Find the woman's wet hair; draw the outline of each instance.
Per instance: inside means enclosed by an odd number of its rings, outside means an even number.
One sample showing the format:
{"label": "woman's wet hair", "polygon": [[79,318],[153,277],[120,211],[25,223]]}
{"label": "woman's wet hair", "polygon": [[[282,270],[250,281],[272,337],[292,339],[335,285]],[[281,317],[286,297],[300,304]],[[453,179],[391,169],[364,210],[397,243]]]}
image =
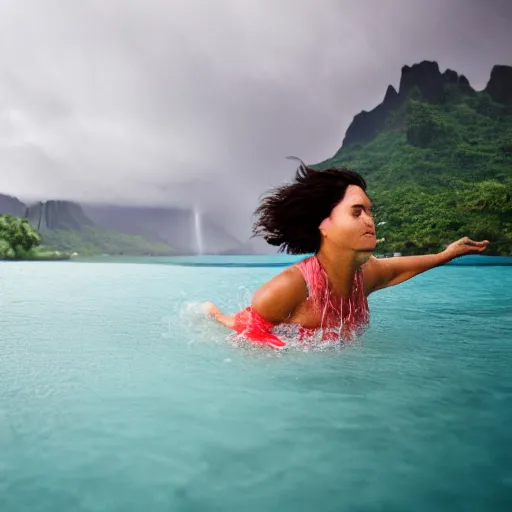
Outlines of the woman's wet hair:
{"label": "woman's wet hair", "polygon": [[342,200],[349,185],[355,185],[366,191],[367,185],[363,177],[356,172],[342,167],[333,167],[322,170],[316,170],[304,164],[301,160],[297,159],[301,162],[292,183],[275,188],[263,196],[259,205],[255,212],[256,220],[253,226],[253,236],[261,236],[271,245],[279,247],[279,252],[285,252],[289,254],[305,254],[316,253],[320,250],[321,236],[319,227],[322,221],[329,216],[336,205]]}

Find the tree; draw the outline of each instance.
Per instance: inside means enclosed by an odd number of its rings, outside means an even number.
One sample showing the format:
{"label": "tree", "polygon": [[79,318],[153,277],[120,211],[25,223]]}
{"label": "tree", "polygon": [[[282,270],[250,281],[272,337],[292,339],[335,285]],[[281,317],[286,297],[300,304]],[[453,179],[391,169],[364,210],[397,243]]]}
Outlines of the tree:
{"label": "tree", "polygon": [[21,259],[26,256],[41,243],[41,237],[31,226],[27,219],[18,218],[12,215],[0,215],[0,258],[9,259]]}

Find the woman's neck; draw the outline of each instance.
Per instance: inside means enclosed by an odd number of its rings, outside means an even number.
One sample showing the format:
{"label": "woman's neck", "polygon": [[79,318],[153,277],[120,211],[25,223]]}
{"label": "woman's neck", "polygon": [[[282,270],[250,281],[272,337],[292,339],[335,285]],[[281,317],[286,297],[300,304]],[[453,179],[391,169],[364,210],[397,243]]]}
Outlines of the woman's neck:
{"label": "woman's neck", "polygon": [[355,273],[360,270],[361,266],[368,258],[355,251],[347,250],[338,250],[323,245],[316,255],[316,257],[326,273],[332,289],[335,295],[344,298],[350,298]]}

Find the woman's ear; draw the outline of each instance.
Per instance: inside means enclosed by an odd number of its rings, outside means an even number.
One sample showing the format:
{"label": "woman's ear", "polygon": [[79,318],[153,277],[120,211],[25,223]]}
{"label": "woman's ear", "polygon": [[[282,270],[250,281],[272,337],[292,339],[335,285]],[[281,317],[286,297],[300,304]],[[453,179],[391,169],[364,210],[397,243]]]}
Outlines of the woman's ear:
{"label": "woman's ear", "polygon": [[322,236],[326,236],[328,230],[331,224],[331,220],[330,217],[328,217],[322,221],[319,227]]}

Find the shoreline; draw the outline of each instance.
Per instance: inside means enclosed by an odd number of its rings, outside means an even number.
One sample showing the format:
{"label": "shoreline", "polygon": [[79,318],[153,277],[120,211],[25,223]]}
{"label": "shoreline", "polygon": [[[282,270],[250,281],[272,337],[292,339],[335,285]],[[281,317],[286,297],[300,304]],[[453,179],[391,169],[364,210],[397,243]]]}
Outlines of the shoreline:
{"label": "shoreline", "polygon": [[[0,262],[11,262],[64,261],[84,263],[135,263],[164,264],[177,266],[198,267],[285,267],[294,264],[310,255],[262,254],[217,254],[163,255],[115,255],[109,254],[82,256],[76,253],[44,253],[36,254],[28,257],[16,259],[8,258],[0,258]],[[440,266],[512,266],[512,256],[474,254],[458,257]],[[375,257],[385,259],[393,256],[381,255]],[[407,255],[400,256],[396,257],[407,257]]]}
{"label": "shoreline", "polygon": [[[73,257],[69,260],[81,263],[115,263],[156,264],[189,267],[206,267],[229,268],[244,267],[248,268],[269,267],[286,267],[294,264],[309,255],[284,255],[280,254],[262,255],[252,255],[248,254],[240,255],[205,255],[157,256],[144,256],[112,255]],[[440,266],[451,266],[455,267],[466,266],[512,266],[512,256],[476,255],[464,255]]]}

